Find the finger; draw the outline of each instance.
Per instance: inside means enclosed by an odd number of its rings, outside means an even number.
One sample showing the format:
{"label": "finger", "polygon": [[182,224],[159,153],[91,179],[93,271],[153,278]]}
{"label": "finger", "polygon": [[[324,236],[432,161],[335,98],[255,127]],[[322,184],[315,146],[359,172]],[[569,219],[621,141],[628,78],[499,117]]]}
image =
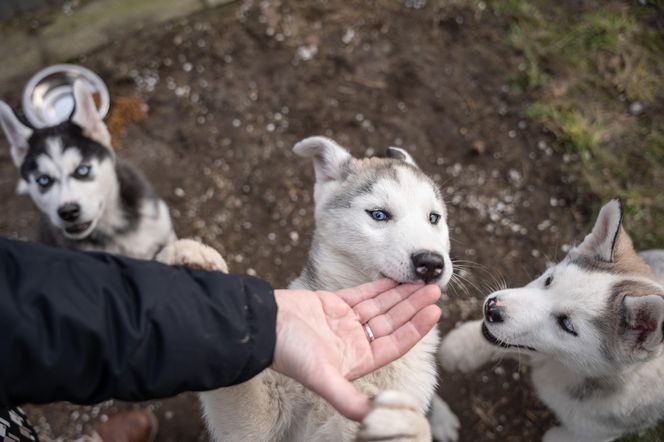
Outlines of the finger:
{"label": "finger", "polygon": [[435,303],[439,300],[441,293],[439,288],[434,285],[428,285],[421,288],[407,298],[403,300],[390,309],[387,313],[374,317],[367,322],[376,338],[388,335],[392,333],[414,317],[417,313],[426,307]]}
{"label": "finger", "polygon": [[311,390],[318,394],[344,416],[355,421],[361,421],[369,412],[371,408],[370,400],[368,396],[362,393],[335,368],[331,367],[325,370],[326,374],[320,378],[325,382],[317,382],[313,385],[307,385]]}
{"label": "finger", "polygon": [[441,315],[441,309],[436,305],[430,305],[417,313],[414,317],[392,333],[377,339],[371,343],[372,350],[374,355],[374,363],[376,365],[367,371],[372,371],[385,365],[404,355],[408,351],[434,327]]}
{"label": "finger", "polygon": [[335,293],[352,307],[365,300],[373,298],[377,295],[396,287],[398,283],[389,279],[382,279],[375,281],[352,288],[344,289]]}
{"label": "finger", "polygon": [[353,309],[355,313],[358,317],[361,323],[365,323],[372,318],[385,313],[400,302],[412,295],[412,294],[423,286],[420,284],[403,284],[384,292],[373,298],[367,299],[356,305]]}

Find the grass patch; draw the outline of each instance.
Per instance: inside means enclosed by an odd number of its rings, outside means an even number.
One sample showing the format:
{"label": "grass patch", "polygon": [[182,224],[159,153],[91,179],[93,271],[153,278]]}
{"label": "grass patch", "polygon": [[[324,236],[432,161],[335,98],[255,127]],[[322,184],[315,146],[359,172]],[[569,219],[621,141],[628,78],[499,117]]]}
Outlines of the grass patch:
{"label": "grass patch", "polygon": [[525,110],[525,115],[530,118],[538,121],[556,135],[563,146],[579,154],[584,161],[600,154],[600,143],[605,130],[601,124],[584,115],[582,111],[572,107],[558,106],[554,104],[536,103]]}
{"label": "grass patch", "polygon": [[496,15],[503,17],[509,25],[507,41],[521,56],[520,69],[509,78],[512,92],[523,95],[529,103],[524,112],[525,116],[548,129],[556,138],[555,148],[566,155],[565,172],[575,176],[582,205],[591,202],[595,211],[604,202],[616,196],[622,197],[628,213],[627,226],[638,247],[664,247],[664,107],[664,30],[656,25],[664,19],[664,1],[634,2],[606,1],[600,9],[580,1],[563,6],[556,2],[521,0],[495,0],[488,5]]}

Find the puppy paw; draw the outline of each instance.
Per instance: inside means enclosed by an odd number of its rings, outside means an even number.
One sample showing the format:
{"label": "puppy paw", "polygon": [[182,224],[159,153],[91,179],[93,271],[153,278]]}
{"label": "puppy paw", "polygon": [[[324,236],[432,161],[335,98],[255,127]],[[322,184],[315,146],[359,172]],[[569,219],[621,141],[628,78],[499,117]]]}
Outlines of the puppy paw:
{"label": "puppy paw", "polygon": [[173,242],[164,247],[157,255],[155,259],[163,263],[171,265],[182,265],[207,270],[215,270],[224,272],[228,272],[228,268],[226,262],[218,252],[212,248],[199,242],[189,239],[182,239]]}
{"label": "puppy paw", "polygon": [[430,409],[427,417],[430,424],[433,439],[439,442],[453,442],[457,441],[459,436],[460,422],[456,416],[446,403],[438,395],[434,395]]}
{"label": "puppy paw", "polygon": [[471,321],[463,324],[446,335],[441,344],[438,354],[439,362],[444,369],[449,372],[459,371],[464,372],[469,372],[475,370],[485,363],[489,361],[496,352],[495,348],[484,339],[481,332],[481,321]]}
{"label": "puppy paw", "polygon": [[417,404],[405,393],[394,391],[384,391],[374,398],[373,409],[363,420],[356,436],[356,442],[380,441],[399,442],[431,442],[431,432],[428,421],[418,410]]}

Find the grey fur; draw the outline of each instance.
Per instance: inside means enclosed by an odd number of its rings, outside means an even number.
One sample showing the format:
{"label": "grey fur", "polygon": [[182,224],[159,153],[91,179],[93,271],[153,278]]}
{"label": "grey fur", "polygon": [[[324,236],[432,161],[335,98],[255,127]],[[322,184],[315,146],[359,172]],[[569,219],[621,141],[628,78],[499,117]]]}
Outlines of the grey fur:
{"label": "grey fur", "polygon": [[575,257],[570,260],[570,263],[573,264],[590,273],[594,272],[617,273],[630,273],[627,271],[621,271],[621,267],[616,267],[614,263],[602,260],[595,257],[590,257],[585,255],[581,255]]}
{"label": "grey fur", "polygon": [[363,195],[371,193],[375,185],[382,180],[387,179],[399,182],[399,176],[398,172],[399,168],[407,168],[419,177],[430,184],[434,190],[438,199],[442,201],[443,199],[438,187],[431,179],[417,167],[405,162],[400,159],[386,158],[374,158],[358,160],[353,159],[346,163],[343,168],[344,184],[339,190],[336,195],[327,205],[326,209],[332,209],[349,208],[353,200]]}
{"label": "grey fur", "polygon": [[651,250],[643,251],[638,254],[641,256],[652,269],[660,282],[664,282],[664,250],[653,249]]}
{"label": "grey fur", "polygon": [[569,395],[574,399],[581,401],[586,400],[591,398],[596,399],[610,396],[610,395],[619,393],[621,383],[619,379],[609,378],[597,378],[589,377],[582,380],[580,383],[569,386]]}

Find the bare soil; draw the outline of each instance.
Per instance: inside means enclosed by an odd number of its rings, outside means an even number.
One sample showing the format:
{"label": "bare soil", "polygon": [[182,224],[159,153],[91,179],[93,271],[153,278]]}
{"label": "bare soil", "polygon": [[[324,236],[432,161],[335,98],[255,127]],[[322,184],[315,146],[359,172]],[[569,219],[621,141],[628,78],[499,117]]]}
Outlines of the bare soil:
{"label": "bare soil", "polygon": [[[389,145],[407,147],[423,169],[441,185],[448,204],[453,250],[464,285],[452,285],[441,302],[445,313],[439,328],[444,334],[460,321],[479,317],[481,301],[502,280],[513,286],[528,281],[581,237],[592,214],[578,207],[576,187],[560,169],[560,159],[550,146],[553,136],[521,119],[524,97],[511,95],[506,78],[518,68],[519,58],[500,37],[508,24],[474,2],[465,4],[413,2],[334,0],[326,1],[238,2],[201,15],[140,32],[76,61],[97,71],[109,85],[112,97],[138,97],[149,106],[147,119],[133,124],[117,140],[120,155],[141,168],[170,206],[179,237],[199,237],[223,252],[233,271],[256,274],[283,288],[303,267],[313,227],[311,164],[292,155],[291,146],[304,137],[316,134],[330,135],[358,156],[382,152]],[[440,393],[462,420],[461,441],[536,441],[554,420],[531,390],[526,366],[504,360],[472,375],[441,375]],[[4,139],[0,148],[0,234],[33,239],[38,215],[29,198],[14,195],[17,176]],[[133,405],[111,402],[93,408],[62,404],[28,408],[43,435],[73,437],[104,416]],[[147,403],[161,420],[160,442],[207,440],[194,394],[184,394],[172,399]],[[23,82],[0,85],[0,95],[17,105]]]}

